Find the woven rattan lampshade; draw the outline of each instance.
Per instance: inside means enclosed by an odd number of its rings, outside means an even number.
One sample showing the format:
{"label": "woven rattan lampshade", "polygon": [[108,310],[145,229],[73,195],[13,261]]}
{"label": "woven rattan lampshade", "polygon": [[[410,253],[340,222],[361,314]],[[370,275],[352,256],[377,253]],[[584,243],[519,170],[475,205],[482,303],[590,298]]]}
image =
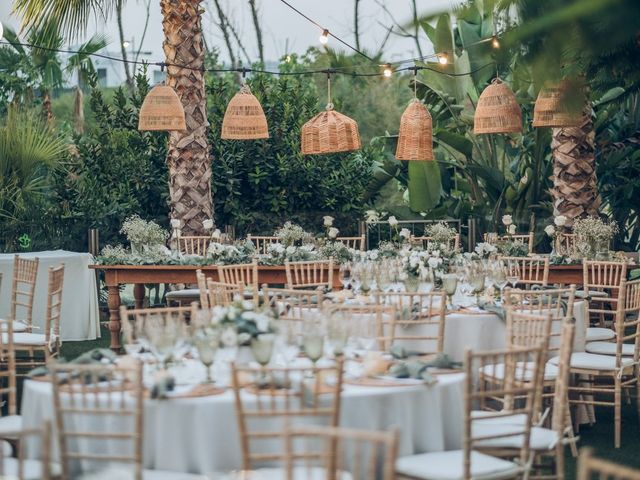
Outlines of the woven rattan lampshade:
{"label": "woven rattan lampshade", "polygon": [[418,100],[414,99],[405,110],[401,118],[396,155],[397,160],[433,160],[432,125],[432,118],[426,106]]}
{"label": "woven rattan lampshade", "polygon": [[563,96],[569,85],[565,80],[557,85],[545,88],[540,91],[534,106],[534,114],[532,123],[534,127],[568,127],[580,125],[581,118],[579,112],[571,112],[565,104]]}
{"label": "woven rattan lampshade", "polygon": [[361,142],[359,134],[358,126],[356,121],[328,107],[326,110],[318,114],[303,125],[301,136],[301,150],[302,154],[322,154],[355,150],[361,148]]}
{"label": "woven rattan lampshade", "polygon": [[269,138],[267,121],[261,105],[258,100],[251,92],[247,85],[243,85],[238,93],[232,98],[227,107],[222,125],[221,139],[243,140],[260,139]]}
{"label": "woven rattan lampshade", "polygon": [[474,117],[474,134],[505,133],[522,132],[522,113],[514,94],[511,89],[497,77],[481,94],[478,100]]}
{"label": "woven rattan lampshade", "polygon": [[171,87],[161,84],[152,88],[145,98],[140,110],[138,130],[161,131],[186,130],[185,113],[182,104],[175,91]]}

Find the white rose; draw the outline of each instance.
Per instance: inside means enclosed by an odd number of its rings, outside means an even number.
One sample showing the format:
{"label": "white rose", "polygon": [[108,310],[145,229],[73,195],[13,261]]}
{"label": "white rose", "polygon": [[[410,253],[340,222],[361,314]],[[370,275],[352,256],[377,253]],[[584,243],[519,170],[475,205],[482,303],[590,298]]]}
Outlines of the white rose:
{"label": "white rose", "polygon": [[330,229],[329,227],[328,234],[329,238],[336,238],[339,232],[338,228],[332,227]]}
{"label": "white rose", "polygon": [[374,210],[367,210],[365,213],[365,221],[368,223],[375,223],[379,221],[380,217],[380,215]]}
{"label": "white rose", "polygon": [[561,227],[565,225],[567,221],[567,218],[563,215],[559,215],[554,218],[554,224],[559,227]]}
{"label": "white rose", "polygon": [[544,230],[547,235],[549,236],[553,236],[555,233],[555,227],[552,225],[548,225]]}
{"label": "white rose", "polygon": [[251,340],[251,335],[248,333],[244,332],[237,335],[237,342],[239,345],[243,345],[247,343]]}
{"label": "white rose", "polygon": [[441,258],[433,257],[428,259],[428,264],[430,268],[435,269],[442,263],[442,259]]}
{"label": "white rose", "polygon": [[508,233],[512,235],[516,233],[516,226],[512,224],[508,226]]}
{"label": "white rose", "polygon": [[411,234],[410,230],[406,228],[402,228],[399,233],[400,237],[402,237],[406,239],[409,239],[411,235]]}
{"label": "white rose", "polygon": [[220,229],[216,229],[212,232],[211,237],[216,240],[217,240],[221,238],[221,233]]}
{"label": "white rose", "polygon": [[256,325],[259,331],[264,332],[268,332],[270,324],[269,318],[263,315],[260,315],[256,320]]}
{"label": "white rose", "polygon": [[508,226],[512,224],[513,222],[512,216],[510,215],[504,215],[502,218],[502,223],[506,226]]}
{"label": "white rose", "polygon": [[214,224],[212,219],[207,219],[202,222],[202,225],[205,230],[209,230],[213,229]]}
{"label": "white rose", "polygon": [[181,226],[181,221],[178,219],[171,219],[170,223],[172,228],[175,229],[179,229]]}
{"label": "white rose", "polygon": [[331,227],[333,224],[334,218],[330,216],[324,216],[323,219],[323,223],[325,227]]}
{"label": "white rose", "polygon": [[398,225],[398,221],[395,216],[391,216],[388,218],[388,222],[391,227],[397,227]]}
{"label": "white rose", "polygon": [[230,327],[224,330],[221,335],[220,340],[222,344],[226,347],[232,347],[237,345],[238,337],[234,328]]}
{"label": "white rose", "polygon": [[376,260],[378,258],[379,252],[376,250],[374,250],[370,252],[369,258],[372,260]]}

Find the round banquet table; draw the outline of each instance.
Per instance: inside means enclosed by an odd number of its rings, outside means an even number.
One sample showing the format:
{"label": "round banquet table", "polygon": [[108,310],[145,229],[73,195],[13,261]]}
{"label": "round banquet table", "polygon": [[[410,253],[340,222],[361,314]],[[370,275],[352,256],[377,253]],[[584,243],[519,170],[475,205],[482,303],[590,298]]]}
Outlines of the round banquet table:
{"label": "round banquet table", "polygon": [[[460,448],[462,434],[464,373],[438,375],[437,383],[429,385],[415,381],[413,385],[375,387],[344,384],[341,405],[340,426],[368,430],[385,430],[398,426],[400,433],[400,455]],[[172,398],[164,400],[144,400],[144,468],[196,473],[227,472],[241,467],[241,453],[235,411],[233,392],[227,389],[223,394],[196,398]],[[54,415],[51,383],[27,379],[24,385],[22,412],[25,428],[38,427],[44,420],[53,420]],[[104,427],[99,418],[91,419],[91,430],[96,431]],[[34,445],[27,444],[27,455],[33,456],[38,454]],[[58,446],[53,442],[54,458],[59,458]],[[190,369],[202,368],[199,363],[192,361]],[[104,454],[110,449],[106,443]],[[242,395],[253,396],[244,391]]]}

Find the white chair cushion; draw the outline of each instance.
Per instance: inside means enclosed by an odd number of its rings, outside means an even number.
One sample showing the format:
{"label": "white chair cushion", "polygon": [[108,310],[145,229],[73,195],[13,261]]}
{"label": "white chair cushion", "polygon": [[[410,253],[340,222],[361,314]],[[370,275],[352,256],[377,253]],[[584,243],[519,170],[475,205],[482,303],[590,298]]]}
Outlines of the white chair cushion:
{"label": "white chair cushion", "polygon": [[587,329],[585,338],[586,342],[611,340],[615,338],[615,333],[612,329],[599,327],[589,327]]}
{"label": "white chair cushion", "polygon": [[[495,365],[486,365],[481,369],[484,374],[501,380],[504,376],[504,364],[497,364]],[[523,372],[521,367],[525,364],[522,362],[518,362],[518,370],[517,372],[518,378],[522,378],[526,380],[531,380],[534,366],[533,362],[526,362],[526,368]],[[544,380],[554,380],[558,374],[558,368],[556,365],[547,363],[545,366]]]}
{"label": "white chair cushion", "polygon": [[[19,332],[23,332],[27,330],[28,326],[26,322],[27,321],[18,320],[16,320],[12,322],[13,330],[14,333]],[[2,330],[6,330],[3,324],[2,329]]]}
{"label": "white chair cushion", "polygon": [[187,289],[171,291],[166,293],[166,298],[170,299],[183,298],[199,298],[200,294],[200,290],[196,288],[192,289]]}
{"label": "white chair cushion", "polygon": [[14,438],[15,434],[16,432],[20,432],[23,428],[23,420],[21,415],[9,415],[0,417],[0,438]]}
{"label": "white chair cushion", "polygon": [[[595,342],[591,342],[586,344],[585,348],[586,352],[591,353],[605,355],[616,355],[616,343],[610,342],[597,341]],[[622,344],[622,355],[626,356],[630,356],[634,355],[635,345],[631,344]]]}
{"label": "white chair cushion", "polygon": [[[14,333],[13,338],[14,346],[15,344],[17,348],[20,345],[38,346],[42,346],[47,344],[45,335],[40,333]],[[8,341],[7,334],[3,334],[3,343]]]}
{"label": "white chair cushion", "polygon": [[10,443],[5,440],[1,440],[1,449],[3,457],[4,458],[11,457],[13,454],[13,449]]}
{"label": "white chair cushion", "polygon": [[496,411],[475,410],[471,412],[471,418],[474,420],[483,419],[478,423],[489,424],[502,424],[523,426],[527,419],[527,415],[523,414],[516,414],[505,416],[504,417],[502,412]]}
{"label": "white chair cushion", "polygon": [[[476,447],[501,448],[507,448],[520,449],[523,443],[524,435],[518,432],[522,432],[523,426],[519,425],[499,424],[494,422],[474,421],[472,425],[472,436],[477,437],[495,435],[507,435],[512,432],[515,435],[484,440],[475,443]],[[550,450],[554,448],[558,440],[558,436],[556,432],[547,428],[537,427],[531,427],[530,446],[533,450],[544,451]]]}
{"label": "white chair cushion", "polygon": [[[134,480],[134,476],[133,467],[129,468],[108,468],[96,472],[86,473],[76,478],[80,480]],[[142,476],[144,480],[208,480],[209,476],[194,474],[154,470],[149,470],[145,469]],[[219,478],[214,475],[214,479]]]}
{"label": "white chair cushion", "polygon": [[[43,477],[42,466],[43,468],[42,462],[32,459],[22,460],[23,476],[19,478],[23,480],[41,480]],[[20,463],[16,458],[5,458],[3,461],[3,469],[0,473],[0,478],[18,478],[18,474]],[[50,471],[51,475],[57,477],[61,475],[62,471],[60,465],[55,463],[50,463]]]}
{"label": "white chair cushion", "polygon": [[[428,480],[456,480],[463,479],[464,471],[463,465],[464,455],[462,450],[435,452],[413,455],[399,458],[396,463],[396,472],[401,475]],[[514,463],[487,455],[482,453],[473,451],[471,455],[471,477],[475,480],[496,480],[515,477],[521,468]]]}
{"label": "white chair cushion", "polygon": [[[612,371],[616,369],[616,357],[609,355],[601,355],[584,352],[577,352],[572,354],[570,363],[571,367],[576,368],[599,370],[608,370]],[[622,367],[625,367],[633,364],[633,358],[623,358],[621,363]],[[559,357],[554,357],[548,361],[557,365],[559,362]]]}
{"label": "white chair cushion", "polygon": [[610,297],[608,293],[604,291],[593,290],[589,290],[586,294],[584,290],[577,290],[575,295],[579,298],[583,298],[587,296],[593,297],[594,298],[599,297],[603,298]]}

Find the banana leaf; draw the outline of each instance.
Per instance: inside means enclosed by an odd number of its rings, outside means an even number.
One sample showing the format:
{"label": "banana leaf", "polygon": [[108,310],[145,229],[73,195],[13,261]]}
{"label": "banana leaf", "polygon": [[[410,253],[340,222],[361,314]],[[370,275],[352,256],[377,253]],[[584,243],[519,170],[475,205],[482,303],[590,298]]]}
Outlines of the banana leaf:
{"label": "banana leaf", "polygon": [[409,194],[409,202],[411,210],[415,212],[427,211],[436,207],[440,199],[441,193],[441,183],[440,170],[437,162],[433,161],[410,161],[408,166],[409,174],[409,180],[408,184]]}

